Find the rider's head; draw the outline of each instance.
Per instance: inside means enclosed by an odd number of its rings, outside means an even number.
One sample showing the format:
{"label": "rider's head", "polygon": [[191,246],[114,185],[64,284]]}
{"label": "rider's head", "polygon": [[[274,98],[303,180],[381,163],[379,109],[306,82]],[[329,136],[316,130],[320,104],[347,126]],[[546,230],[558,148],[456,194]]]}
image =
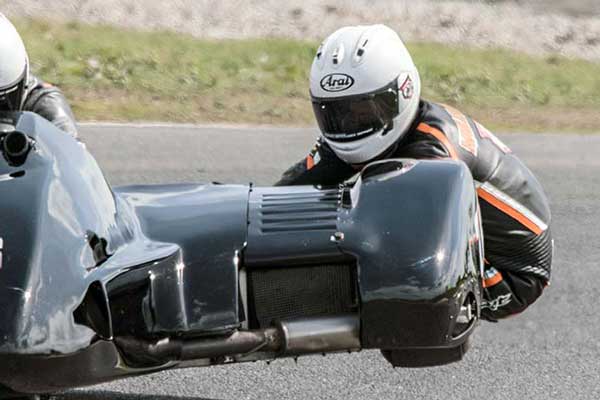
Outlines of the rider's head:
{"label": "rider's head", "polygon": [[16,111],[21,109],[26,95],[27,85],[29,77],[29,63],[26,49],[20,36],[13,25],[4,15],[0,13],[0,111]]}
{"label": "rider's head", "polygon": [[341,28],[328,37],[319,48],[313,63],[310,76],[310,89],[314,112],[324,139],[341,159],[352,164],[362,164],[378,157],[398,141],[409,129],[418,111],[421,84],[419,74],[408,51],[399,36],[391,29],[382,25]]}

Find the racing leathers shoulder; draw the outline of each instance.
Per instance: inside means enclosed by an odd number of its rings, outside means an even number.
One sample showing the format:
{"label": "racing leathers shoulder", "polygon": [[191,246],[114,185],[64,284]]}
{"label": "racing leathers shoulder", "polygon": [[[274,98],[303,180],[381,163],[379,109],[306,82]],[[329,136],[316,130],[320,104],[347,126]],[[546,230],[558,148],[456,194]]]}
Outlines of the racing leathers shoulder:
{"label": "racing leathers shoulder", "polygon": [[[411,129],[384,158],[442,159],[447,158],[462,160],[468,166],[476,182],[483,225],[486,266],[483,279],[484,297],[482,316],[489,320],[496,320],[521,312],[538,298],[550,279],[553,244],[549,227],[550,221],[550,211],[548,201],[541,185],[534,175],[504,143],[483,126],[452,107],[421,101],[419,113]],[[354,175],[358,170],[340,160],[327,144],[320,139],[306,158],[293,166],[284,173],[276,185],[295,185],[310,184],[330,185],[340,183]]]}
{"label": "racing leathers shoulder", "polygon": [[280,186],[305,185],[336,185],[351,177],[359,171],[350,165],[341,160],[323,140],[319,138],[307,156],[284,172],[281,178],[275,185]]}
{"label": "racing leathers shoulder", "polygon": [[28,93],[24,103],[23,110],[33,112],[47,119],[60,129],[76,138],[78,134],[76,122],[72,111],[64,95],[57,87],[42,81],[35,76],[31,76],[29,84]]}

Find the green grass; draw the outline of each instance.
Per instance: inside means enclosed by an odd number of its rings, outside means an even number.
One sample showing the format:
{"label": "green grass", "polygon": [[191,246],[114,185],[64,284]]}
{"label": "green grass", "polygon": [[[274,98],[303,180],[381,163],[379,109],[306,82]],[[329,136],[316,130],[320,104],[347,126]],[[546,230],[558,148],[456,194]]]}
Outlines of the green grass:
{"label": "green grass", "polygon": [[[44,79],[60,86],[71,100],[78,118],[82,120],[147,120],[158,121],[255,123],[304,125],[313,123],[308,93],[308,73],[317,43],[278,39],[227,40],[199,40],[183,34],[159,32],[155,33],[127,31],[110,27],[52,23],[36,20],[20,20],[17,25],[28,47],[34,72]],[[433,44],[410,44],[410,49],[421,72],[425,98],[448,103],[464,110],[493,128],[537,130],[600,130],[600,64],[554,57],[539,58],[503,50],[475,50],[445,47]]]}

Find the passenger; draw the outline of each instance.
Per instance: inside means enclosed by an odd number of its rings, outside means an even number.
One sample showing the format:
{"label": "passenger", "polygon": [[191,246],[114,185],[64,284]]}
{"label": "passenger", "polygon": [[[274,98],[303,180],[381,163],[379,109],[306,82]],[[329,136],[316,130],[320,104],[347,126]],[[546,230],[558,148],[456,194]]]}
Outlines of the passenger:
{"label": "passenger", "polygon": [[550,280],[553,243],[549,227],[550,211],[547,198],[540,184],[531,171],[488,129],[452,107],[421,99],[421,83],[419,74],[407,49],[397,34],[385,25],[344,27],[332,34],[320,46],[314,59],[310,75],[310,89],[313,108],[321,135],[307,157],[286,171],[276,185],[338,184],[349,178],[371,161],[389,158],[442,159],[462,160],[469,167],[476,182],[483,225],[485,250],[484,297],[481,317],[493,321],[522,312],[538,298]]}

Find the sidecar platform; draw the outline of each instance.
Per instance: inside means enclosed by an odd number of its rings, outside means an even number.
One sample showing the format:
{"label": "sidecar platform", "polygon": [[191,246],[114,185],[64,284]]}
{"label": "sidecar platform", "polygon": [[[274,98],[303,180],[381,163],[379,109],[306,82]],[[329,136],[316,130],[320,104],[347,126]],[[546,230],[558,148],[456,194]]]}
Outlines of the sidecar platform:
{"label": "sidecar platform", "polygon": [[472,177],[464,164],[452,161],[385,160],[368,165],[356,180],[337,187],[255,187],[251,185],[188,184],[111,187],[84,146],[42,118],[30,113],[0,113],[0,385],[19,393],[46,393],[174,368],[270,359],[317,353],[379,349],[394,366],[430,366],[456,361],[462,357],[479,317],[481,297],[482,242],[479,209]]}

